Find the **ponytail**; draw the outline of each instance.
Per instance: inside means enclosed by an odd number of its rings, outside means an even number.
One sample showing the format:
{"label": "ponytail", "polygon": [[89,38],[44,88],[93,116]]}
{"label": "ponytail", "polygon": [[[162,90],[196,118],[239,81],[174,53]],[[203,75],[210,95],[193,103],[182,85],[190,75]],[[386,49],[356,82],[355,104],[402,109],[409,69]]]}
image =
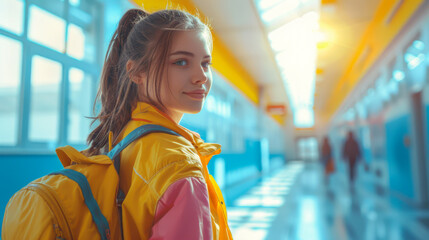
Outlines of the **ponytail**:
{"label": "ponytail", "polygon": [[[124,84],[124,72],[126,72],[126,62],[122,61],[121,57],[128,37],[135,24],[150,14],[140,9],[131,9],[126,12],[121,19],[117,28],[109,44],[104,63],[101,76],[100,85],[93,108],[95,114],[97,102],[101,100],[101,110],[99,114],[93,118],[92,125],[98,120],[99,124],[89,135],[87,140],[90,147],[86,153],[90,155],[100,154],[108,144],[108,140],[109,132],[112,131],[114,136],[118,135],[122,128],[129,120],[131,113],[131,106],[124,106],[125,101],[121,100],[124,90],[128,93],[131,89],[131,80]],[[131,98],[137,98],[137,93],[135,93]]]}

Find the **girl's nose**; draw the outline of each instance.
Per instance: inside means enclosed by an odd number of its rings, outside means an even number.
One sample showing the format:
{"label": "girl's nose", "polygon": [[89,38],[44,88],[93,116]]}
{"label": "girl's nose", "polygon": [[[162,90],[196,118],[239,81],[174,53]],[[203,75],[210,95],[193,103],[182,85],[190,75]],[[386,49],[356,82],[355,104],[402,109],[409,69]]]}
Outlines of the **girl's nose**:
{"label": "girl's nose", "polygon": [[193,78],[193,83],[196,84],[203,84],[207,82],[209,78],[209,74],[210,74],[209,70],[205,70],[201,65],[200,67],[196,67],[195,74]]}

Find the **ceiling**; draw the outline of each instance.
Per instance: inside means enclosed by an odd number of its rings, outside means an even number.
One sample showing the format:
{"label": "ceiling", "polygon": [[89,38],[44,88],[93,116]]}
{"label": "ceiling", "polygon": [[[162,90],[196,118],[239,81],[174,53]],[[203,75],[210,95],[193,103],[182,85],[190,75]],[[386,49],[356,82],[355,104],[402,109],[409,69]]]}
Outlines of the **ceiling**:
{"label": "ceiling", "polygon": [[[268,104],[288,103],[284,86],[266,35],[267,32],[259,17],[254,0],[219,0],[215,1],[201,0],[193,0],[194,4],[210,19],[212,27],[217,35],[229,48],[232,53],[242,64],[264,90],[265,100]],[[314,109],[316,114],[324,111],[326,100],[330,96],[332,88],[340,78],[348,65],[365,29],[372,18],[380,0],[328,0],[329,4],[320,4],[320,31],[325,34],[326,40],[318,45],[317,62],[318,73],[316,77],[315,99]]]}

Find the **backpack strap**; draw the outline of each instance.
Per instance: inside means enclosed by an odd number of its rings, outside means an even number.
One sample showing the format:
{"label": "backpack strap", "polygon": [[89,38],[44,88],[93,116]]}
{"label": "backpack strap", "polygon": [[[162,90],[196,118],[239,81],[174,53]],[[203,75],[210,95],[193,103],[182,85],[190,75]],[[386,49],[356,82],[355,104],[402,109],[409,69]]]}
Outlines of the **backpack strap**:
{"label": "backpack strap", "polygon": [[86,205],[91,213],[93,220],[96,225],[99,232],[102,240],[110,240],[110,231],[109,224],[107,220],[101,211],[98,204],[93,195],[89,184],[86,177],[81,173],[77,171],[70,169],[62,169],[62,170],[49,174],[52,175],[63,175],[76,182],[80,187]]}
{"label": "backpack strap", "polygon": [[[117,144],[115,146],[111,151],[106,154],[113,162],[119,177],[120,171],[120,162],[119,153],[123,150],[133,142],[138,139],[151,133],[165,133],[178,136],[182,136],[174,131],[165,127],[158,125],[151,124],[147,124],[139,127],[134,130],[130,133],[122,140]],[[125,198],[125,194],[119,187],[116,197],[116,203],[119,213],[119,218],[121,229],[121,235],[122,233],[122,204]]]}
{"label": "backpack strap", "polygon": [[[165,127],[158,125],[151,124],[147,124],[139,127],[134,130],[130,133],[121,141],[109,152],[108,151],[107,155],[111,160],[115,159],[118,154],[130,144],[134,141],[148,134],[156,132],[163,133],[171,134],[172,135],[181,136],[181,135],[174,131]],[[119,175],[119,170],[118,173]]]}

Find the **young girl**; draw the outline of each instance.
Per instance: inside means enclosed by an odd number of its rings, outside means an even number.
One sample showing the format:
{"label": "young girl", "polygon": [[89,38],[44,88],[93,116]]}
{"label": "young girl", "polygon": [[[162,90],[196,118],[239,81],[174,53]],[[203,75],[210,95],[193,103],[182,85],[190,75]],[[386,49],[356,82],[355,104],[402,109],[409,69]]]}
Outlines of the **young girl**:
{"label": "young girl", "polygon": [[232,239],[226,217],[226,210],[221,192],[214,180],[208,172],[207,165],[212,156],[220,153],[220,145],[203,142],[199,135],[179,125],[181,119],[184,113],[200,113],[211,86],[212,76],[210,67],[211,59],[212,40],[209,28],[193,15],[179,10],[163,10],[150,14],[140,9],[132,9],[124,14],[110,43],[104,64],[98,97],[101,101],[101,110],[96,119],[101,124],[87,137],[91,147],[86,151],[86,155],[94,155],[109,151],[117,143],[138,127],[147,124],[161,125],[180,134],[179,136],[162,133],[152,133],[135,141],[121,153],[120,177],[120,187],[126,196],[122,206],[123,239]]}

